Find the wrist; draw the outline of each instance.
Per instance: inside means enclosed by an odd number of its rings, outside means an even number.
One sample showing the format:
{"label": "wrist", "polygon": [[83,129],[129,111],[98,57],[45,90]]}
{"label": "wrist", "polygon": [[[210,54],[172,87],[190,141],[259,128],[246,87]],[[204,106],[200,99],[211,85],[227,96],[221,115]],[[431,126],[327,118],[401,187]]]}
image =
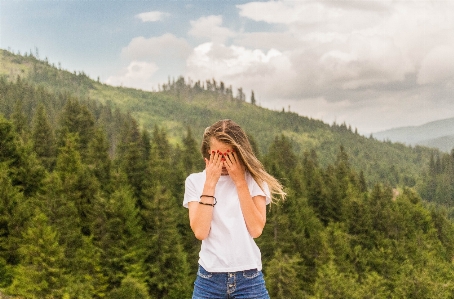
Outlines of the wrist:
{"label": "wrist", "polygon": [[243,187],[247,187],[247,184],[245,179],[243,178],[241,179],[235,180],[234,183],[237,188],[237,189]]}

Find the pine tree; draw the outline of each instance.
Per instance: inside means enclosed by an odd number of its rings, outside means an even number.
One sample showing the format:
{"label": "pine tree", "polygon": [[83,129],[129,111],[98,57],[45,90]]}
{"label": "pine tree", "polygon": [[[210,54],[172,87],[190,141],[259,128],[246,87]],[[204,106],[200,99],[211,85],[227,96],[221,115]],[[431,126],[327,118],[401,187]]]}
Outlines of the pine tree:
{"label": "pine tree", "polygon": [[303,261],[298,254],[291,256],[282,253],[281,250],[277,250],[274,255],[273,259],[268,264],[266,271],[266,282],[270,297],[278,299],[297,298],[304,298],[304,293],[301,286],[301,281],[299,278],[300,273],[304,272]]}
{"label": "pine tree", "polygon": [[27,141],[28,140],[29,132],[28,120],[23,110],[24,110],[23,103],[23,99],[21,98],[16,101],[14,107],[14,111],[11,116],[11,118],[15,131],[18,135],[23,141]]}
{"label": "pine tree", "polygon": [[88,167],[97,179],[99,181],[101,189],[106,192],[110,192],[111,188],[111,161],[109,157],[109,146],[108,141],[103,131],[96,128],[94,138],[90,142],[88,148],[87,161]]}
{"label": "pine tree", "polygon": [[19,187],[21,191],[23,191],[26,196],[34,195],[41,187],[44,176],[44,169],[37,159],[30,146],[21,143],[18,136],[14,131],[11,123],[0,116],[0,162],[6,162],[9,166],[9,174],[13,185]]}
{"label": "pine tree", "polygon": [[122,281],[120,287],[114,289],[110,292],[108,297],[111,299],[149,299],[149,297],[146,284],[137,280],[136,278],[130,276],[126,276]]}
{"label": "pine tree", "polygon": [[251,94],[251,103],[252,105],[256,105],[256,101],[254,91],[252,91]]}
{"label": "pine tree", "polygon": [[78,135],[69,133],[66,138],[64,147],[59,149],[59,153],[57,158],[56,171],[62,183],[62,188],[67,191],[65,192],[66,198],[74,203],[77,209],[82,226],[82,230],[85,235],[90,235],[90,224],[93,204],[97,199],[99,188],[99,184],[86,165],[82,163],[80,154],[77,149],[79,144]]}
{"label": "pine tree", "polygon": [[123,134],[125,134],[122,138],[117,159],[117,164],[120,165],[120,169],[125,173],[136,198],[140,198],[144,185],[144,177],[146,177],[146,170],[148,157],[145,157],[146,147],[144,146],[142,136],[136,122],[132,122]]}
{"label": "pine tree", "polygon": [[356,281],[356,277],[352,274],[339,271],[334,262],[332,260],[326,264],[322,266],[320,270],[316,281],[314,285],[314,296],[311,298],[318,299],[327,299],[344,298],[359,299],[359,293],[360,287]]}
{"label": "pine tree", "polygon": [[21,258],[20,264],[16,267],[12,285],[8,289],[9,293],[27,298],[61,298],[64,294],[65,285],[67,280],[62,267],[64,263],[64,248],[59,245],[57,234],[54,228],[49,225],[47,217],[41,212],[37,210],[34,217],[31,220],[27,229],[24,233],[19,250]]}
{"label": "pine tree", "polygon": [[42,163],[48,170],[52,169],[55,163],[56,155],[54,133],[49,122],[42,104],[38,106],[37,111],[34,117],[33,122],[32,138],[33,144],[33,149]]}
{"label": "pine tree", "polygon": [[23,232],[24,221],[29,218],[29,214],[26,208],[24,211],[24,204],[26,204],[22,193],[17,189],[19,188],[13,186],[11,180],[8,175],[8,169],[6,163],[0,163],[0,260],[3,266],[0,279],[1,285],[5,286],[11,284],[11,274],[5,265],[15,265],[18,263],[19,259],[17,251],[19,241]]}
{"label": "pine tree", "polygon": [[191,291],[191,286],[190,271],[187,260],[187,256],[183,249],[182,242],[175,225],[176,219],[175,209],[180,208],[175,206],[175,201],[171,196],[169,191],[158,185],[155,190],[149,192],[154,195],[145,204],[142,214],[145,224],[144,228],[147,236],[147,256],[146,260],[148,283],[152,298],[169,298],[177,299],[190,297]]}
{"label": "pine tree", "polygon": [[101,250],[101,255],[103,270],[110,288],[119,288],[122,280],[129,275],[144,283],[145,281],[145,270],[144,266],[145,252],[145,247],[144,243],[146,239],[142,231],[141,219],[137,208],[135,199],[130,188],[122,186],[118,186],[105,205],[106,215],[106,223],[99,223],[95,233],[95,242]]}
{"label": "pine tree", "polygon": [[77,134],[79,139],[78,147],[77,149],[84,160],[88,152],[88,146],[94,135],[94,120],[93,115],[89,112],[88,108],[69,96],[67,96],[68,98],[65,106],[60,116],[60,129],[58,132],[58,143],[59,147],[63,146],[65,142],[67,133]]}
{"label": "pine tree", "polygon": [[183,139],[183,147],[182,154],[180,159],[184,166],[185,174],[188,175],[195,172],[199,172],[203,170],[205,166],[205,164],[202,156],[194,138],[192,134],[192,131],[190,127],[188,127],[185,137]]}

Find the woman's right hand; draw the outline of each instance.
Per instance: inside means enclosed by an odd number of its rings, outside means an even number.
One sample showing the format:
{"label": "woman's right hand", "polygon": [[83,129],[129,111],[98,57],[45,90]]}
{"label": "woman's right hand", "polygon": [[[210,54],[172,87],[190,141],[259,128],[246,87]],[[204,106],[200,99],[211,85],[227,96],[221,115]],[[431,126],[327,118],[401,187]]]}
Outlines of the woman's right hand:
{"label": "woman's right hand", "polygon": [[205,158],[206,168],[206,180],[205,184],[209,184],[211,188],[212,187],[215,187],[221,175],[223,166],[222,155],[221,153],[212,151],[211,155],[209,160]]}

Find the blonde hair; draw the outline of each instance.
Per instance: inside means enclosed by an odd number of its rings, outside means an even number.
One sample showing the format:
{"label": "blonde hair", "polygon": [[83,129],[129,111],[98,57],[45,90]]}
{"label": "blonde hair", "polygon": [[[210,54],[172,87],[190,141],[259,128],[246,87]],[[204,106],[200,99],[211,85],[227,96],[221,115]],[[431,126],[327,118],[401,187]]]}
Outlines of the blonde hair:
{"label": "blonde hair", "polygon": [[246,169],[263,190],[263,181],[268,185],[271,195],[273,201],[285,199],[286,195],[280,182],[272,176],[266,172],[263,165],[256,157],[253,151],[252,147],[246,134],[241,127],[230,119],[224,119],[226,120],[221,120],[206,128],[203,135],[201,150],[203,157],[209,159],[210,154],[209,154],[211,138],[214,138],[220,142],[231,145],[235,152]]}

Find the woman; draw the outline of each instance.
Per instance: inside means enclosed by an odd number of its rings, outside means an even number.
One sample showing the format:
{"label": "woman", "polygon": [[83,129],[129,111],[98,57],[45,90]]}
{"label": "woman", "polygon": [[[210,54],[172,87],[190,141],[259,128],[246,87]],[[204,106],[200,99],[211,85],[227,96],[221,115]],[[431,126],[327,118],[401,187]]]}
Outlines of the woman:
{"label": "woman", "polygon": [[266,222],[266,205],[271,202],[271,194],[277,195],[284,200],[285,194],[281,184],[273,177],[267,173],[262,165],[255,156],[247,136],[240,126],[230,120],[221,120],[206,129],[204,133],[201,150],[206,164],[205,171],[189,175],[185,183],[185,192],[183,205],[189,209],[190,226],[196,237],[203,241],[199,255],[199,266],[192,299],[239,298],[269,298],[262,273],[261,253],[254,240],[261,235]]}

